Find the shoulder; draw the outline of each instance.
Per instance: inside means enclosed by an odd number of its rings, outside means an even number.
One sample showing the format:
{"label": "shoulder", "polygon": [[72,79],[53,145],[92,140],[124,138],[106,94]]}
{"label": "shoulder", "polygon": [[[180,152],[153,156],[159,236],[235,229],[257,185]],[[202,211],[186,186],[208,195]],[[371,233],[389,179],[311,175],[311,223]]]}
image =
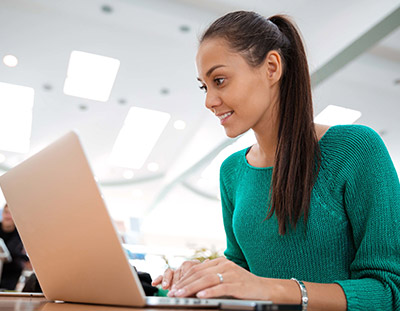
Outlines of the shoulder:
{"label": "shoulder", "polygon": [[220,170],[220,180],[222,181],[226,180],[225,181],[229,180],[231,181],[235,180],[243,166],[245,165],[245,159],[246,153],[248,148],[241,150],[234,153],[229,156],[225,159],[221,165]]}
{"label": "shoulder", "polygon": [[324,147],[332,151],[334,150],[338,153],[343,153],[347,155],[369,152],[373,152],[377,150],[387,150],[379,134],[370,127],[362,125],[337,125],[330,128],[321,139],[321,147]]}
{"label": "shoulder", "polygon": [[226,158],[223,162],[221,166],[221,172],[229,171],[233,169],[237,169],[237,167],[242,165],[244,161],[244,158],[248,149],[249,148],[245,148],[232,154]]}
{"label": "shoulder", "polygon": [[395,172],[394,166],[388,151],[382,139],[377,132],[368,126],[360,125],[339,125],[330,128],[321,140],[320,147],[322,158],[321,166],[330,169],[336,174],[343,173],[347,176],[352,175],[357,175],[366,173],[371,174],[386,174]]}

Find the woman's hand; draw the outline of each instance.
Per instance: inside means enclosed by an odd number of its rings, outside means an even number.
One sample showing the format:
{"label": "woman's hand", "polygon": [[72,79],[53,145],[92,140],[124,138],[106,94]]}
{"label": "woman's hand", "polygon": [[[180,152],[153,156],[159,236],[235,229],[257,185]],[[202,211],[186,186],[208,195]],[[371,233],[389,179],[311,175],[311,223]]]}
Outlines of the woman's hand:
{"label": "woman's hand", "polygon": [[185,274],[189,269],[196,265],[200,264],[200,261],[196,260],[191,260],[193,261],[186,261],[176,270],[174,270],[170,268],[165,271],[163,275],[158,276],[152,283],[153,286],[161,285],[163,289],[169,289],[179,281]]}
{"label": "woman's hand", "polygon": [[207,298],[228,296],[241,299],[269,300],[271,297],[268,284],[269,280],[255,275],[223,257],[192,266],[180,279],[172,288],[168,295],[171,297],[186,297],[195,295],[199,298]]}

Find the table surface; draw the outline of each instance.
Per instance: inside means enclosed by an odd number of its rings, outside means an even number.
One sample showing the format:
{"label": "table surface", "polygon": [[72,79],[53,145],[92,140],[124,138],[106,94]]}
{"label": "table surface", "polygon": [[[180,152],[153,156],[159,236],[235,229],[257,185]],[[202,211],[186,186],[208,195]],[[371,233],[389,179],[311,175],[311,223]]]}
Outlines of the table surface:
{"label": "table surface", "polygon": [[[176,310],[178,309],[164,308],[138,308],[118,307],[98,305],[89,305],[70,303],[59,303],[47,301],[44,297],[32,297],[6,293],[0,293],[0,310],[3,311],[134,311],[139,311],[143,310],[148,311],[152,310],[155,311],[165,311]],[[203,311],[199,309],[184,309],[180,308],[179,311],[186,311],[190,310]],[[202,309],[205,310],[210,310],[208,309]]]}

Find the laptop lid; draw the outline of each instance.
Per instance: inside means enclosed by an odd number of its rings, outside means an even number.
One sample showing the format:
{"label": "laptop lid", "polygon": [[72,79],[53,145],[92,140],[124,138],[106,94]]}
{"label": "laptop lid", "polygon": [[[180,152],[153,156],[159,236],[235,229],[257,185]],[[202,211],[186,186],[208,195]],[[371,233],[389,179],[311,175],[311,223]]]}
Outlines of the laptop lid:
{"label": "laptop lid", "polygon": [[0,184],[14,220],[44,293],[47,299],[87,303],[135,306],[145,306],[144,292],[136,273],[129,263],[116,230],[102,199],[101,195],[81,146],[77,134],[70,132],[46,148],[20,164],[0,177]]}

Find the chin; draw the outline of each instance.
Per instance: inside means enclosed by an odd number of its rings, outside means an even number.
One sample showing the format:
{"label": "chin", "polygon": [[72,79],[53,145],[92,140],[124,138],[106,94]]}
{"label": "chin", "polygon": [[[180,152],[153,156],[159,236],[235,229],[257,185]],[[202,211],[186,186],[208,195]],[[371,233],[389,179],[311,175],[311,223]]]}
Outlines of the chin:
{"label": "chin", "polygon": [[230,138],[235,138],[241,135],[243,133],[239,132],[229,131],[230,130],[226,129],[225,130],[226,135]]}

